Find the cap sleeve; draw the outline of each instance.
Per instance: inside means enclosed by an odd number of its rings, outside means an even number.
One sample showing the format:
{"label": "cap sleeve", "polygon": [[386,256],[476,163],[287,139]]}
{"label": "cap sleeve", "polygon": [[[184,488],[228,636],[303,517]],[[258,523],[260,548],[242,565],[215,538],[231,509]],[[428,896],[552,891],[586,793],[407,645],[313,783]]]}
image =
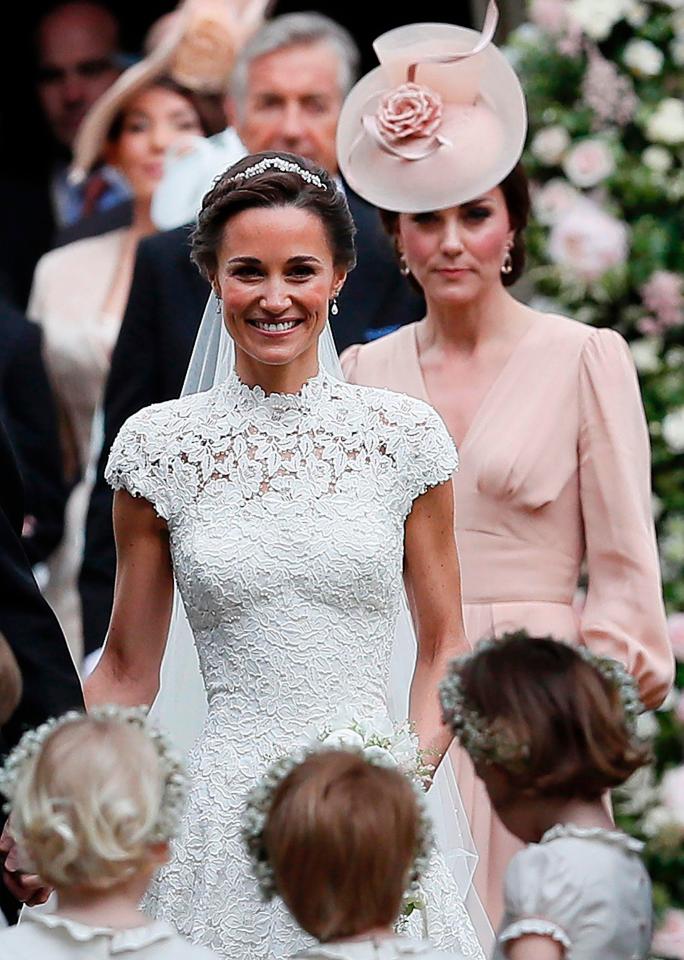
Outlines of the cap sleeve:
{"label": "cap sleeve", "polygon": [[455,444],[439,414],[428,403],[402,395],[400,406],[396,413],[393,434],[389,444],[396,459],[403,488],[403,503],[406,516],[410,511],[413,501],[431,488],[449,481],[458,467],[459,459]]}
{"label": "cap sleeve", "polygon": [[169,520],[170,504],[164,481],[161,451],[164,445],[158,426],[149,408],[138,412],[126,421],[119,432],[111,448],[105,471],[105,477],[110,486],[115,490],[123,489],[133,496],[143,498],[151,503],[158,515],[165,520]]}
{"label": "cap sleeve", "polygon": [[505,900],[505,922],[497,938],[502,945],[532,934],[550,937],[563,947],[568,956],[572,946],[571,935],[577,914],[581,911],[581,884],[576,884],[565,860],[545,847],[530,846],[516,855],[510,863],[506,873],[504,890]]}

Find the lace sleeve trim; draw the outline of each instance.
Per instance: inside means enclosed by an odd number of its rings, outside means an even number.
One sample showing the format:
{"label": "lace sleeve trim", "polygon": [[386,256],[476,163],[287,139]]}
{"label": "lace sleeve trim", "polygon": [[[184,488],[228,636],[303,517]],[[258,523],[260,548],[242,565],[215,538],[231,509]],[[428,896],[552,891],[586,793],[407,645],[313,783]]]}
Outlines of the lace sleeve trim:
{"label": "lace sleeve trim", "polygon": [[526,935],[537,935],[550,937],[564,947],[566,960],[571,960],[570,950],[572,945],[568,936],[563,929],[551,921],[538,918],[524,918],[509,925],[498,936],[499,942],[504,943],[519,939]]}

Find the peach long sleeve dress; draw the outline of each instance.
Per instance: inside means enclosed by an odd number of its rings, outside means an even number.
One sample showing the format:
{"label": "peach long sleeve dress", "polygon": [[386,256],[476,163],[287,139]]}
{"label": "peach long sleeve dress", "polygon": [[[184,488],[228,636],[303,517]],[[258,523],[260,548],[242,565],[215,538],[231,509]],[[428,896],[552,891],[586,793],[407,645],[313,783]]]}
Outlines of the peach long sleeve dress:
{"label": "peach long sleeve dress", "polygon": [[[673,680],[673,658],[667,632],[651,506],[649,438],[633,363],[626,343],[616,331],[592,328],[567,318],[540,314],[527,330],[483,400],[460,447],[460,471],[455,475],[456,533],[461,565],[466,634],[473,645],[496,632],[523,627],[534,633],[551,633],[622,661],[637,679],[647,707],[661,703]],[[503,873],[511,856],[521,846],[499,823],[465,753],[452,747],[458,781],[480,858],[475,883],[495,927],[501,918]],[[439,411],[441,397],[428,395],[420,364],[416,337],[417,323],[374,342],[349,348],[342,357],[345,374],[351,382],[387,388],[427,400]],[[588,571],[588,590],[583,612],[577,612],[572,603],[583,562]]]}

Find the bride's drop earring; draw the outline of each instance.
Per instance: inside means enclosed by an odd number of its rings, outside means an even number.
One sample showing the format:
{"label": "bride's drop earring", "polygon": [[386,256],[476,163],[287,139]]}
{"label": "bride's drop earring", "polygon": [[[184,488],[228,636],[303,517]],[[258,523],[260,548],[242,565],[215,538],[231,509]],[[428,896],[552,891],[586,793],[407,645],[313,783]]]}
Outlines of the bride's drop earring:
{"label": "bride's drop earring", "polygon": [[334,296],[331,301],[330,308],[330,314],[333,316],[337,316],[339,312],[339,309],[336,296]]}
{"label": "bride's drop earring", "polygon": [[222,299],[216,294],[216,315],[218,319],[223,319],[222,303]]}
{"label": "bride's drop earring", "polygon": [[399,266],[400,272],[404,277],[408,277],[410,273],[410,268],[403,253],[399,253]]}
{"label": "bride's drop earring", "polygon": [[511,273],[513,269],[513,265],[511,252],[510,248],[508,248],[505,255],[503,263],[501,267],[501,273],[507,275]]}

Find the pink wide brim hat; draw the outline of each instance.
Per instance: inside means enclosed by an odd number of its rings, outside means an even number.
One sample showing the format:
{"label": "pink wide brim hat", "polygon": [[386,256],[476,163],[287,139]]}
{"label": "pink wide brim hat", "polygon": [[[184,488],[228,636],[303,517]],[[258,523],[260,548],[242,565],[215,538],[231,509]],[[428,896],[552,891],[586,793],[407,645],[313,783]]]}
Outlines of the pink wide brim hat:
{"label": "pink wide brim hat", "polygon": [[411,24],[386,32],[373,43],[381,65],[359,81],[345,100],[338,124],[337,151],[340,170],[351,188],[370,203],[385,210],[410,213],[438,210],[471,201],[499,184],[510,173],[522,155],[527,127],[525,100],[517,75],[503,54],[491,41],[499,15],[493,0],[489,5],[482,33],[454,25],[434,23]]}
{"label": "pink wide brim hat", "polygon": [[84,118],[76,138],[70,176],[72,182],[81,182],[101,158],[105,143],[114,120],[120,112],[137,94],[163,76],[168,76],[182,86],[201,94],[225,93],[237,54],[248,38],[261,26],[274,0],[183,0],[159,33],[159,41],[145,58],[124,71],[95,103]]}

